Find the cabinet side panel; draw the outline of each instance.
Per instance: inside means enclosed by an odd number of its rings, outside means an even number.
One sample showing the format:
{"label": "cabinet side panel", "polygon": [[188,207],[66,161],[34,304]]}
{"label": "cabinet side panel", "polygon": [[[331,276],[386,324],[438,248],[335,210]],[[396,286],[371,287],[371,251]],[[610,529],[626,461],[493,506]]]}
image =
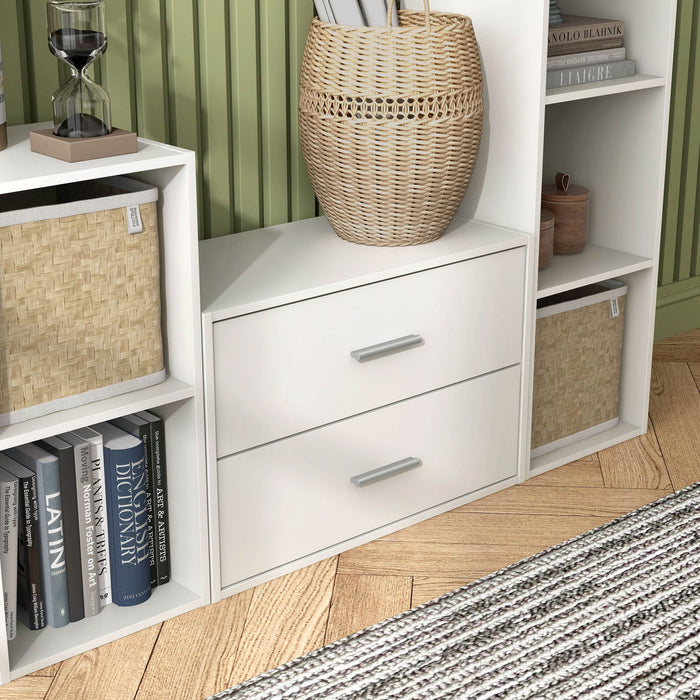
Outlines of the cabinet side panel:
{"label": "cabinet side panel", "polygon": [[[430,4],[432,10],[464,14],[472,19],[481,56],[484,81],[484,124],[480,150],[474,174],[460,211],[466,216],[517,230],[534,232],[539,218],[539,180],[543,127],[543,92],[545,37],[545,3],[538,1],[503,0],[496,3],[477,0],[433,0]],[[406,3],[409,9],[422,9],[422,0],[411,0]]]}

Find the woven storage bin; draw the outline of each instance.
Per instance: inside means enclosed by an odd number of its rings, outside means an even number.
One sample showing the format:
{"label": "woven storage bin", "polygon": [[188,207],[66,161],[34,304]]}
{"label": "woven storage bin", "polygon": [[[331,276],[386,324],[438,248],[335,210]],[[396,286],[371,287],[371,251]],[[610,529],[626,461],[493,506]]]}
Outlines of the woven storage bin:
{"label": "woven storage bin", "polygon": [[611,280],[600,284],[591,285],[541,300],[538,304],[536,329],[531,456],[535,457],[585,437],[613,427],[619,420],[619,390],[626,287],[622,282]]}
{"label": "woven storage bin", "polygon": [[[69,184],[0,196],[0,424],[5,425],[154,384],[165,379],[160,320],[159,263],[157,213],[158,189],[128,178],[119,177]],[[139,213],[142,231],[129,234],[128,215],[134,231],[138,230]]]}
{"label": "woven storage bin", "polygon": [[387,246],[413,245],[440,238],[459,207],[471,178],[480,143],[483,111],[481,65],[471,20],[461,15],[430,12],[428,1],[424,0],[425,11],[399,11],[399,27],[352,27],[312,21],[305,48],[300,77],[299,127],[302,150],[313,189],[333,229],[341,238],[358,243]]}

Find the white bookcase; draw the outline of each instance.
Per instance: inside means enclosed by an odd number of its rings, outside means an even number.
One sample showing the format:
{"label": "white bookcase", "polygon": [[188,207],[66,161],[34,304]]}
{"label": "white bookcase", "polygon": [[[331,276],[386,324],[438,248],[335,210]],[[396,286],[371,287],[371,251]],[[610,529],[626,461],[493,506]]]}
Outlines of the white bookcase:
{"label": "white bookcase", "polygon": [[[528,477],[646,432],[663,196],[677,0],[560,0],[560,8],[568,14],[624,20],[627,57],[636,60],[637,76],[581,86],[544,90],[548,5],[546,1],[499,0],[487,3],[476,0],[431,0],[433,10],[458,12],[471,16],[482,55],[486,109],[484,138],[476,173],[461,209],[478,220],[523,231],[537,241],[541,184],[554,182],[557,171],[569,172],[572,181],[591,190],[589,237],[584,252],[570,256],[556,256],[549,267],[537,273],[537,245],[530,246],[529,314],[525,329],[526,363],[532,373],[536,299],[614,277],[628,284],[620,396],[620,422],[615,428],[529,461],[529,439],[531,386],[524,386],[521,479]],[[407,0],[412,10],[422,7],[420,0]]]}
{"label": "white bookcase", "polygon": [[130,175],[160,187],[159,220],[160,229],[162,320],[167,381],[149,388],[0,428],[0,450],[139,410],[154,409],[165,418],[172,576],[169,584],[156,588],[148,602],[132,607],[107,606],[99,615],[60,628],[30,631],[18,624],[17,638],[7,643],[4,625],[0,625],[0,683],[7,681],[210,602],[205,483],[198,257],[194,153],[140,139],[136,154],[71,164],[30,152],[29,130],[49,126],[44,124],[8,128],[9,148],[0,153],[0,194],[114,175]]}

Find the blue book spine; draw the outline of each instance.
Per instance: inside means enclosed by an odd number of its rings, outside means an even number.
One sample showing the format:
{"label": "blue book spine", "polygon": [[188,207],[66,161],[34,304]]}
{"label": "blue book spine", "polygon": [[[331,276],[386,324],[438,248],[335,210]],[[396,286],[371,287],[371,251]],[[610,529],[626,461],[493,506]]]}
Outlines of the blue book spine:
{"label": "blue book spine", "polygon": [[113,449],[105,445],[105,474],[111,574],[112,578],[112,602],[121,606],[136,605],[148,599],[151,594],[148,529],[148,515],[144,449],[142,443],[129,448]]}

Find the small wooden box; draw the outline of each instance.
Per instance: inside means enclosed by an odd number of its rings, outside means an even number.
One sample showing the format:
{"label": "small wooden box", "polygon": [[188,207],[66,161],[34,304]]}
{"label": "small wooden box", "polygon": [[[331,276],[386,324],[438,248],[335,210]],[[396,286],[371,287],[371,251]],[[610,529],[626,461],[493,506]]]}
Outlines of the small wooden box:
{"label": "small wooden box", "polygon": [[586,187],[569,184],[569,176],[559,172],[556,177],[556,184],[543,186],[541,203],[543,207],[553,212],[555,218],[553,251],[554,255],[567,254],[574,254],[582,251],[586,243],[588,232],[588,220],[590,192]]}

